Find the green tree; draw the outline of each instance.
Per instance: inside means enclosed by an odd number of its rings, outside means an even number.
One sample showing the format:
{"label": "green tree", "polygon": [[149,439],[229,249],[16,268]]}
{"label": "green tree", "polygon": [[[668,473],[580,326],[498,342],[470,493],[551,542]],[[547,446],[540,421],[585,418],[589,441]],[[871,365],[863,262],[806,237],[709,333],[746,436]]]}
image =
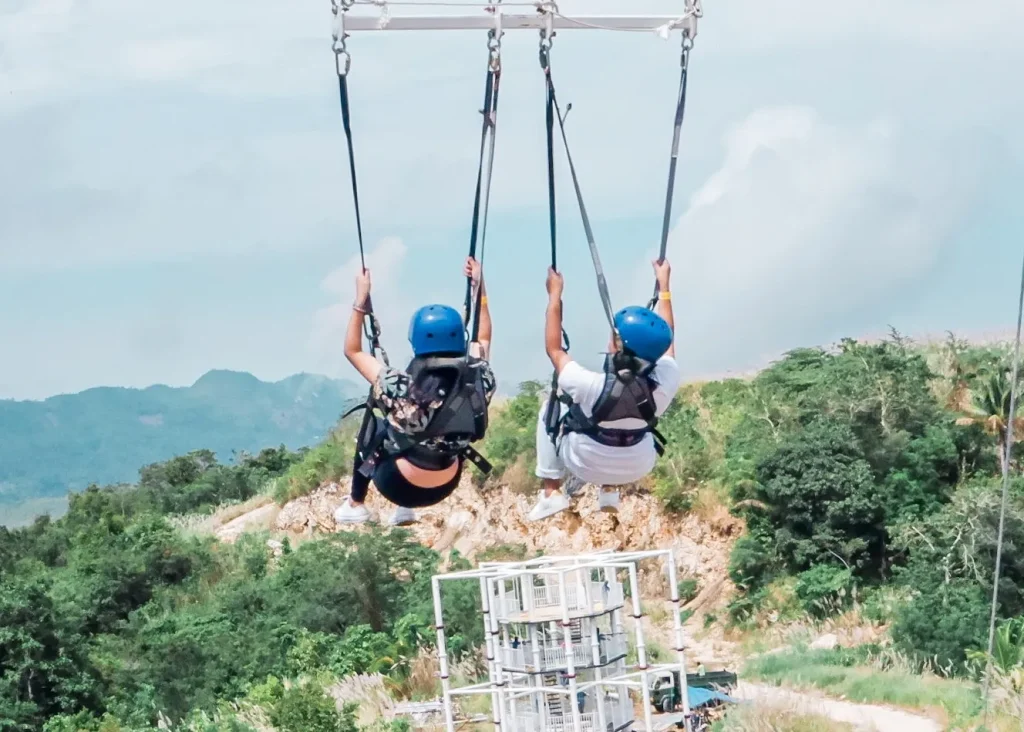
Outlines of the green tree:
{"label": "green tree", "polygon": [[[1024,617],[1018,617],[1005,620],[998,625],[993,640],[993,648],[991,658],[993,665],[1002,672],[1007,673],[1024,664]],[[969,660],[975,662],[981,669],[986,665],[989,658],[987,649],[978,648],[969,650],[967,655]]]}
{"label": "green tree", "polygon": [[[1007,430],[1010,423],[1011,375],[1006,371],[1000,370],[989,375],[983,382],[977,391],[972,391],[972,399],[967,408],[967,414],[959,419],[958,423],[964,425],[977,424],[983,426],[986,432],[994,437],[1000,467],[1004,460]],[[1014,414],[1013,419],[1014,434],[1019,435],[1024,428],[1024,420]]]}
{"label": "green tree", "polygon": [[41,577],[26,579],[16,578],[0,583],[0,730],[37,730],[48,717],[59,714],[98,708],[100,687],[86,660],[87,649],[83,638],[65,624],[49,596],[47,582]]}
{"label": "green tree", "polygon": [[[908,557],[905,566],[898,568],[897,577],[913,598],[898,611],[892,632],[894,640],[904,649],[963,668],[968,649],[982,647],[986,642],[992,584],[992,571],[996,551],[1001,493],[999,479],[974,480],[958,489],[950,502],[939,511],[923,519],[909,520],[894,530],[894,545]],[[1015,547],[1024,546],[1024,486],[1018,478],[1013,485],[1006,513],[1004,562],[1000,582],[998,615],[1007,618],[1024,614],[1024,559]]]}
{"label": "green tree", "polygon": [[803,571],[816,564],[840,561],[865,573],[880,570],[886,542],[882,496],[874,482],[873,475],[849,426],[835,419],[823,418],[784,442],[757,467],[757,483],[741,488],[736,498],[744,503],[748,523],[754,536],[769,537],[779,557],[793,571]]}

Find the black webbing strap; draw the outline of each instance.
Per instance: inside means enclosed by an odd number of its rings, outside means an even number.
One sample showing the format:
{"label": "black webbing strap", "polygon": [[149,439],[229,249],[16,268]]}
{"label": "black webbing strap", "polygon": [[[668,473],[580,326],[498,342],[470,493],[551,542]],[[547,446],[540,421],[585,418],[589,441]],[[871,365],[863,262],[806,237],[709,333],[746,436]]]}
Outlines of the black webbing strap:
{"label": "black webbing strap", "polygon": [[[492,29],[488,41],[489,54],[484,97],[478,171],[476,182],[470,239],[469,256],[476,259],[478,240],[480,247],[479,262],[483,260],[494,157],[498,100],[501,74],[500,59],[498,51],[500,45]],[[469,325],[472,317],[470,341],[475,342],[479,335],[482,288],[478,287],[474,301],[472,277],[467,277],[464,311],[464,321]],[[487,172],[486,187],[484,183],[485,167]]]}
{"label": "black webbing strap", "polygon": [[[380,429],[375,428],[370,432],[371,425],[375,424],[376,418],[374,413],[375,405],[372,386],[367,401],[352,408],[341,417],[342,422],[359,410],[364,410],[364,416],[357,434],[357,442],[356,449],[361,459],[361,463],[358,472],[368,478],[372,478],[379,456],[384,455],[398,458],[417,446],[416,441],[401,434],[389,434],[389,428],[386,421]],[[485,475],[489,474],[493,469],[492,464],[471,445],[465,445],[455,456],[466,459]],[[385,448],[390,435],[392,439],[392,449]],[[396,438],[401,439],[396,444]]]}
{"label": "black webbing strap", "polygon": [[[362,270],[366,271],[365,251],[361,220],[351,121],[349,94],[347,82],[347,63],[345,67],[338,66],[339,93],[343,125],[346,137],[359,248]],[[389,364],[387,353],[380,344],[380,326],[372,307],[372,301],[368,298],[366,303],[363,324],[364,333],[369,343],[372,355],[381,358],[385,364]]]}
{"label": "black webbing strap", "polygon": [[550,70],[548,54],[550,47],[542,41],[540,52],[540,62],[545,75],[549,79],[546,85],[546,109],[545,113],[546,129],[546,150],[548,177],[549,220],[551,255],[551,268],[557,272],[557,242],[556,203],[554,157],[554,119],[555,111],[553,86],[550,82]]}
{"label": "black webbing strap", "polygon": [[[662,262],[666,259],[667,245],[670,228],[679,148],[685,108],[689,55],[692,45],[692,38],[685,32],[683,36],[680,64],[681,70],[674,121],[674,126],[667,186],[662,226],[660,248],[658,261]],[[659,288],[656,282],[654,289],[654,294],[648,306],[651,310],[655,308],[659,295]]]}
{"label": "black webbing strap", "polygon": [[[551,45],[550,37],[542,30],[539,57],[541,67],[545,75],[546,85],[545,121],[546,125],[546,151],[548,178],[549,221],[551,254],[551,269],[557,271],[557,243],[556,204],[554,157],[554,122],[556,111],[556,101],[553,84],[551,80],[549,53]],[[545,428],[553,443],[557,442],[562,423],[561,404],[558,393],[558,372],[554,369],[545,418]],[[570,348],[570,340],[563,326],[562,332],[563,348],[567,352]]]}
{"label": "black webbing strap", "polygon": [[361,265],[365,271],[365,255],[363,233],[362,229],[357,180],[351,124],[350,105],[347,81],[347,74],[339,74],[338,76],[343,126],[346,137],[355,214]]}
{"label": "black webbing strap", "polygon": [[[550,44],[542,37],[540,60],[545,77],[550,103],[558,123],[570,170],[576,196],[597,280],[598,289],[604,311],[610,327],[615,333],[614,318],[609,291],[582,193],[574,163],[569,147],[564,125],[565,117],[562,113],[557,100],[550,67]],[[571,110],[570,104],[565,114]]]}

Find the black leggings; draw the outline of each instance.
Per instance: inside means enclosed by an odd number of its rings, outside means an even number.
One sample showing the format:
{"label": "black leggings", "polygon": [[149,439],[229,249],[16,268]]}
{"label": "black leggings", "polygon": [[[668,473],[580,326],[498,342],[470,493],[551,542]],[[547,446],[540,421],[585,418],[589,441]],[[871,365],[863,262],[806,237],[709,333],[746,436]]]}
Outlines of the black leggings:
{"label": "black leggings", "polygon": [[[411,483],[399,470],[396,457],[378,456],[373,467],[372,480],[379,493],[392,503],[401,507],[420,508],[438,504],[450,496],[458,485],[462,474],[463,462],[462,458],[456,458],[459,466],[455,475],[445,484],[432,488],[422,488]],[[377,416],[366,422],[360,435],[353,466],[353,474],[351,490],[351,499],[359,504],[365,501],[371,479],[359,471],[367,459],[363,453],[378,430],[385,429],[383,420]]]}

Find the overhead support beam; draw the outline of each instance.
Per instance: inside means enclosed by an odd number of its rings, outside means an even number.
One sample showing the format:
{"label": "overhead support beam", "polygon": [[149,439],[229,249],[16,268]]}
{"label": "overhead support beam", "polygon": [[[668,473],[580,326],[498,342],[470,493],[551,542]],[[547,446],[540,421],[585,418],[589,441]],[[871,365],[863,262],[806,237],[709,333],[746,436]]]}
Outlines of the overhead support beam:
{"label": "overhead support beam", "polygon": [[[621,31],[669,31],[688,26],[690,19],[684,16],[589,16],[569,17],[557,14],[549,18],[545,13],[521,14],[506,14],[502,13],[499,26],[504,30],[543,29],[550,27],[556,30],[589,29],[601,29]],[[495,14],[485,13],[468,16],[441,15],[437,16],[375,16],[349,13],[344,19],[345,32],[417,30],[488,30],[496,27]]]}

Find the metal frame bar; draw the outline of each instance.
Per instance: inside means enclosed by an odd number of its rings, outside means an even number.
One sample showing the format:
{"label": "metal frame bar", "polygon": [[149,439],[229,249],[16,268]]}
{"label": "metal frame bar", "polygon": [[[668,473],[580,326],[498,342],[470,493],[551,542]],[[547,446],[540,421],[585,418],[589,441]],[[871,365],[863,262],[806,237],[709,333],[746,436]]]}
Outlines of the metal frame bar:
{"label": "metal frame bar", "polygon": [[[500,14],[500,26],[502,30],[546,29],[563,30],[580,30],[657,31],[661,29],[673,30],[687,26],[687,16],[655,16],[645,15],[623,16],[618,15],[569,17],[561,15],[553,15],[549,20],[544,12],[532,14]],[[344,20],[344,32],[391,31],[405,31],[422,30],[431,31],[454,30],[489,30],[495,27],[497,13],[482,12],[478,15],[453,15],[377,16],[349,13]]]}
{"label": "metal frame bar", "polygon": [[[501,578],[510,579],[527,573],[531,574],[557,576],[561,571],[580,569],[600,569],[611,565],[625,569],[628,564],[646,559],[659,558],[671,559],[673,554],[672,550],[655,550],[628,552],[616,552],[609,550],[578,556],[545,556],[519,562],[500,563],[496,562],[483,562],[477,569],[458,572],[435,575],[438,580],[476,579],[487,578]],[[546,569],[542,566],[563,563],[569,565],[560,569]]]}

